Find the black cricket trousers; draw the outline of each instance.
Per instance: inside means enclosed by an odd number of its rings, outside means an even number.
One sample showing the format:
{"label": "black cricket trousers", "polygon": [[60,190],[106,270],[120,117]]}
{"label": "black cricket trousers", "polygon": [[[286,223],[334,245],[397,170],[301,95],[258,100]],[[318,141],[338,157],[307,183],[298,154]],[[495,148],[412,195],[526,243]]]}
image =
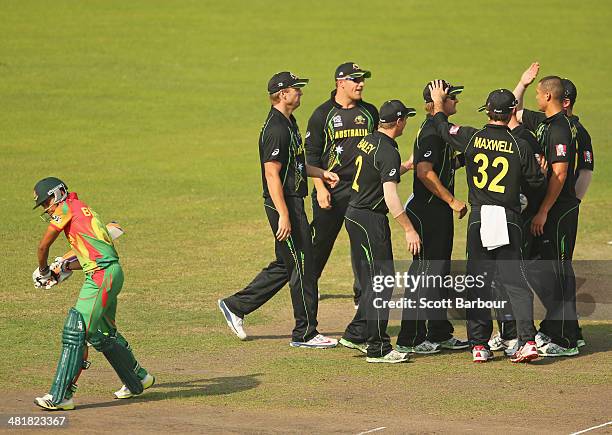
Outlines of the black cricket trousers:
{"label": "black cricket trousers", "polygon": [[[310,234],[310,227],[305,213],[303,198],[295,197],[284,197],[289,211],[291,227],[291,234],[287,240],[280,242],[275,238],[275,247],[276,259],[265,268],[242,290],[224,300],[229,309],[239,317],[243,317],[259,308],[275,295],[289,281],[294,316],[296,323],[292,333],[292,341],[305,342],[317,335],[318,288],[313,268],[312,240]],[[265,199],[264,203],[265,209],[273,235],[277,233],[279,216],[271,199]]]}
{"label": "black cricket trousers", "polygon": [[347,327],[343,336],[347,340],[357,343],[367,342],[367,356],[372,357],[382,357],[392,350],[387,329],[389,314],[389,310],[386,304],[391,298],[394,286],[386,286],[378,281],[378,277],[395,276],[390,228],[386,214],[379,213],[364,209],[359,209],[348,206],[345,218],[345,225],[349,235],[352,254],[358,261],[359,270],[358,277],[363,292],[358,309],[352,321]]}

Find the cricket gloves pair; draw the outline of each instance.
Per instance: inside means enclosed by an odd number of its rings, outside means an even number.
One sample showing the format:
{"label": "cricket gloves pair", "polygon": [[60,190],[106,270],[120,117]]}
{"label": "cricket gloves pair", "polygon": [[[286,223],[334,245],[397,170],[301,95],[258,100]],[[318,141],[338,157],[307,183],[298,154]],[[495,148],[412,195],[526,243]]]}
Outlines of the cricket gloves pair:
{"label": "cricket gloves pair", "polygon": [[69,262],[62,257],[56,257],[53,263],[49,267],[48,271],[43,275],[38,267],[35,269],[32,276],[35,288],[40,288],[49,289],[55,285],[64,281],[70,277],[73,272],[68,267]]}

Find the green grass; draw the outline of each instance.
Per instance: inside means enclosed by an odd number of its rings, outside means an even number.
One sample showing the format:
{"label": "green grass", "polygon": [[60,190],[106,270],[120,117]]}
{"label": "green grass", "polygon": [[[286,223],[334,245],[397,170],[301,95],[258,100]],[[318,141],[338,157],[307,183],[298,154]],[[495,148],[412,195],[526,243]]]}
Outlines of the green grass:
{"label": "green grass", "polygon": [[[541,75],[555,74],[570,77],[580,89],[576,111],[592,135],[597,162],[595,178],[581,212],[576,259],[612,259],[611,237],[605,217],[612,212],[606,88],[611,72],[609,25],[612,15],[608,2],[589,0],[573,6],[561,1],[494,3],[482,1],[456,1],[443,6],[414,0],[385,5],[367,1],[286,3],[271,2],[153,1],[4,1],[0,7],[2,25],[0,51],[1,139],[0,237],[4,254],[0,267],[0,343],[0,389],[14,392],[45,389],[54,371],[63,316],[76,298],[80,276],[51,292],[34,291],[29,277],[36,264],[36,245],[45,228],[31,209],[33,183],[50,174],[61,178],[107,220],[118,219],[127,233],[117,244],[126,273],[126,286],[120,298],[119,324],[141,357],[167,383],[226,376],[233,379],[198,383],[193,393],[154,392],[160,397],[222,406],[229,404],[258,408],[349,407],[375,381],[390,389],[407,387],[427,411],[451,414],[466,409],[479,413],[487,406],[460,400],[477,382],[496,384],[490,405],[499,413],[546,407],[516,393],[525,378],[556,386],[610,385],[609,325],[594,325],[590,330],[601,351],[578,359],[521,371],[510,365],[493,364],[477,372],[464,354],[418,360],[407,369],[392,367],[384,379],[363,362],[342,351],[302,354],[286,347],[287,338],[239,343],[228,332],[215,307],[216,298],[242,288],[273,255],[273,243],[262,208],[257,137],[267,111],[266,82],[273,73],[286,68],[311,79],[296,115],[304,133],[310,112],[330,94],[334,67],[349,59],[374,72],[366,87],[366,99],[378,105],[388,98],[401,98],[406,104],[421,107],[421,90],[428,80],[441,77],[465,85],[455,122],[478,126],[486,121],[476,110],[493,87],[513,88],[521,72],[533,59],[542,62]],[[347,298],[323,300],[320,307],[323,331],[341,328],[352,316],[347,236],[342,233],[320,284],[323,293],[345,294]],[[267,335],[290,333],[290,303],[286,291],[248,318],[248,325]],[[99,355],[93,355],[97,362],[81,392],[107,394],[112,377]],[[408,158],[419,122],[417,117],[399,140],[402,156]],[[465,222],[456,228],[455,258],[463,258]],[[393,234],[397,259],[408,258],[400,233]],[[517,401],[505,412],[503,385]],[[464,172],[457,175],[458,193],[465,199]],[[403,199],[412,191],[410,179],[400,184]],[[68,245],[58,242],[52,254],[62,254]],[[526,95],[527,106],[534,107],[534,90]],[[296,388],[309,400],[295,399]],[[569,368],[577,374],[569,379],[564,374]],[[414,389],[422,383],[431,390]],[[330,312],[344,313],[331,319]]]}

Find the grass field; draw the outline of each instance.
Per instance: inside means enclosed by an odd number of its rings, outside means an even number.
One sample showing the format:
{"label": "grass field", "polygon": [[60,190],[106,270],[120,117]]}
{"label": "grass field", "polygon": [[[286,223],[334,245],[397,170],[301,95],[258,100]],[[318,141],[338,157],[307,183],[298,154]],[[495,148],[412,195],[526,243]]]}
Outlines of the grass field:
{"label": "grass field", "polygon": [[[292,325],[290,303],[286,289],[247,320],[246,329],[255,339],[242,343],[230,334],[215,305],[216,300],[241,288],[273,257],[273,243],[262,207],[257,137],[267,111],[266,82],[274,72],[287,69],[311,79],[296,116],[304,133],[310,112],[329,95],[334,67],[345,61],[354,61],[374,72],[366,87],[365,99],[377,105],[392,97],[421,108],[421,90],[428,80],[441,77],[466,86],[454,121],[474,126],[486,121],[476,110],[492,88],[512,87],[530,61],[540,60],[542,75],[557,74],[572,78],[580,92],[575,109],[592,135],[597,160],[594,181],[581,210],[576,259],[612,259],[608,216],[612,214],[607,84],[611,74],[610,1],[520,1],[500,3],[479,0],[448,2],[312,2],[308,3],[180,1],[3,1],[0,5],[0,93],[3,110],[0,119],[0,186],[0,237],[4,254],[0,267],[0,390],[6,394],[0,412],[32,413],[31,397],[46,391],[56,365],[63,316],[75,300],[81,282],[78,276],[52,291],[35,291],[29,278],[36,265],[36,245],[45,228],[31,208],[33,183],[50,174],[61,178],[107,220],[118,219],[127,233],[117,244],[127,276],[117,320],[142,363],[158,376],[158,387],[130,403],[109,400],[118,382],[101,356],[93,355],[93,366],[82,378],[76,405],[85,405],[71,415],[73,431],[105,432],[112,423],[134,432],[358,432],[384,427],[388,433],[490,431],[520,430],[568,433],[610,421],[612,323],[602,321],[584,324],[588,345],[580,357],[517,367],[501,359],[474,368],[467,353],[442,354],[397,367],[373,367],[348,350],[304,351],[287,346]],[[338,337],[353,314],[347,237],[343,232],[321,281],[320,330]],[[408,158],[419,121],[416,117],[399,140],[402,156]],[[465,222],[457,224],[454,258],[464,258]],[[399,233],[393,235],[397,259],[408,258]],[[462,170],[457,176],[458,192],[466,197]],[[411,193],[411,181],[400,183],[403,199]],[[61,240],[51,253],[61,255],[68,245]],[[526,95],[527,107],[536,106],[532,88]]]}

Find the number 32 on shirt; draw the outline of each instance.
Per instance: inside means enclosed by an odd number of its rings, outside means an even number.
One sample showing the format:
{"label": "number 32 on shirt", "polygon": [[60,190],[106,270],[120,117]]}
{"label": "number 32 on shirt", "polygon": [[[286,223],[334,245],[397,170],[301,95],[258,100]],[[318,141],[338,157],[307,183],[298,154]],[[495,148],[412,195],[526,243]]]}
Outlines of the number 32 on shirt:
{"label": "number 32 on shirt", "polygon": [[496,157],[491,163],[491,167],[500,170],[490,181],[486,171],[489,166],[489,159],[487,155],[482,153],[474,155],[474,163],[478,164],[478,175],[473,176],[473,181],[475,186],[480,189],[484,189],[486,185],[487,190],[498,193],[505,193],[505,186],[500,184],[500,183],[508,172],[509,164],[507,158],[500,156]]}

